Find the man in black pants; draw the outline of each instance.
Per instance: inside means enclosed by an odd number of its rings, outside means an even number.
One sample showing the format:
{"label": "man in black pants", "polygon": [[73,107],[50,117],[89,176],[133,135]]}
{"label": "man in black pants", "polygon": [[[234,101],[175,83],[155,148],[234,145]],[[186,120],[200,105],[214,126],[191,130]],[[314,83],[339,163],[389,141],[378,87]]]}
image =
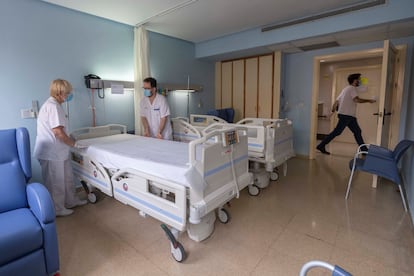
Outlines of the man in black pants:
{"label": "man in black pants", "polygon": [[[334,103],[332,107],[332,112],[338,111],[338,118],[339,120],[334,130],[322,140],[322,142],[316,147],[319,151],[325,154],[331,154],[324,147],[336,137],[340,135],[347,126],[353,133],[356,141],[359,145],[364,144],[360,128],[357,121],[356,116],[356,103],[373,103],[376,101],[372,99],[363,99],[358,97],[356,86],[357,88],[360,84],[360,78],[361,74],[357,73],[358,74],[352,74],[348,76],[348,81],[349,85],[344,88]],[[367,150],[366,148],[362,148],[362,150]]]}

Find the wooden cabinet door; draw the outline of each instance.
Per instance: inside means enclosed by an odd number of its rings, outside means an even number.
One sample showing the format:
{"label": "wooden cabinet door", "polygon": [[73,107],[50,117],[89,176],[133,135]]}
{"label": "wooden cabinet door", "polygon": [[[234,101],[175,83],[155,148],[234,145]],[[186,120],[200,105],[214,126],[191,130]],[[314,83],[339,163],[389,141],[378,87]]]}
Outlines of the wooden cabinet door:
{"label": "wooden cabinet door", "polygon": [[244,93],[244,60],[235,60],[237,61],[233,61],[233,78],[232,82],[233,92],[233,107],[235,111],[234,122],[238,122],[240,120],[244,118],[244,106],[245,102]]}
{"label": "wooden cabinet door", "polygon": [[254,58],[250,58],[245,60],[246,63],[245,66],[245,116],[246,118],[253,117],[253,118],[257,117],[257,99],[258,93],[257,95],[258,87],[258,58],[256,57]]}
{"label": "wooden cabinet door", "polygon": [[259,57],[259,67],[258,98],[258,109],[257,116],[260,118],[272,118],[273,90],[273,55],[263,56]]}
{"label": "wooden cabinet door", "polygon": [[221,71],[222,75],[221,90],[221,104],[222,108],[227,108],[232,107],[232,62],[223,62]]}

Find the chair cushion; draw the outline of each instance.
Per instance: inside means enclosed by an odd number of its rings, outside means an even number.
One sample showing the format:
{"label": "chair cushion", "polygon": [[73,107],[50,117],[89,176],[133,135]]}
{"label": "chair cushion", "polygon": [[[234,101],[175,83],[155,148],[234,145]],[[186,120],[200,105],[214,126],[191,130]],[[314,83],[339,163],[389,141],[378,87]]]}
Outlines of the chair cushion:
{"label": "chair cushion", "polygon": [[0,266],[4,264],[28,254],[43,246],[43,233],[40,225],[30,210],[26,208],[22,208],[2,213],[0,213],[0,246],[1,250],[0,259]]}
{"label": "chair cushion", "polygon": [[390,150],[383,147],[382,147],[375,145],[370,145],[369,150],[370,151],[368,151],[370,155],[373,155],[378,157],[390,159],[394,159],[393,153],[394,152]]}

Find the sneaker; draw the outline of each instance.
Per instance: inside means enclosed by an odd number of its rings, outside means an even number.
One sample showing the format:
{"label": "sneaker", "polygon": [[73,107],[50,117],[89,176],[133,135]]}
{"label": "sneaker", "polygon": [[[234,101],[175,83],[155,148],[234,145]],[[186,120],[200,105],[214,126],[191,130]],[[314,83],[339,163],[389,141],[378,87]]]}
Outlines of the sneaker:
{"label": "sneaker", "polygon": [[70,209],[65,209],[67,208],[63,209],[58,211],[56,211],[56,216],[62,217],[71,215],[74,211]]}
{"label": "sneaker", "polygon": [[329,155],[331,153],[327,151],[326,151],[325,147],[319,145],[315,148],[317,148],[317,151],[318,149],[321,153]]}
{"label": "sneaker", "polygon": [[87,200],[80,200],[80,199],[74,203],[66,205],[68,206],[66,207],[70,209],[72,208],[79,207],[77,206],[82,206],[87,204]]}

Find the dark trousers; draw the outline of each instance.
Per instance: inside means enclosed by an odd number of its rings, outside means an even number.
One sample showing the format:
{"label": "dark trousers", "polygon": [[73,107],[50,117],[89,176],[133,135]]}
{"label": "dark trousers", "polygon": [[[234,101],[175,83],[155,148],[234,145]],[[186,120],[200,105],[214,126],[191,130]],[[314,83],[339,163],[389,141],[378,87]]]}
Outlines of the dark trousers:
{"label": "dark trousers", "polygon": [[[340,135],[347,126],[350,130],[351,130],[358,145],[364,144],[364,141],[362,137],[361,130],[355,117],[341,114],[338,114],[338,118],[339,120],[334,130],[329,134],[325,137],[319,145],[320,147],[324,147],[335,138],[335,137]],[[367,150],[363,148],[362,150]]]}

